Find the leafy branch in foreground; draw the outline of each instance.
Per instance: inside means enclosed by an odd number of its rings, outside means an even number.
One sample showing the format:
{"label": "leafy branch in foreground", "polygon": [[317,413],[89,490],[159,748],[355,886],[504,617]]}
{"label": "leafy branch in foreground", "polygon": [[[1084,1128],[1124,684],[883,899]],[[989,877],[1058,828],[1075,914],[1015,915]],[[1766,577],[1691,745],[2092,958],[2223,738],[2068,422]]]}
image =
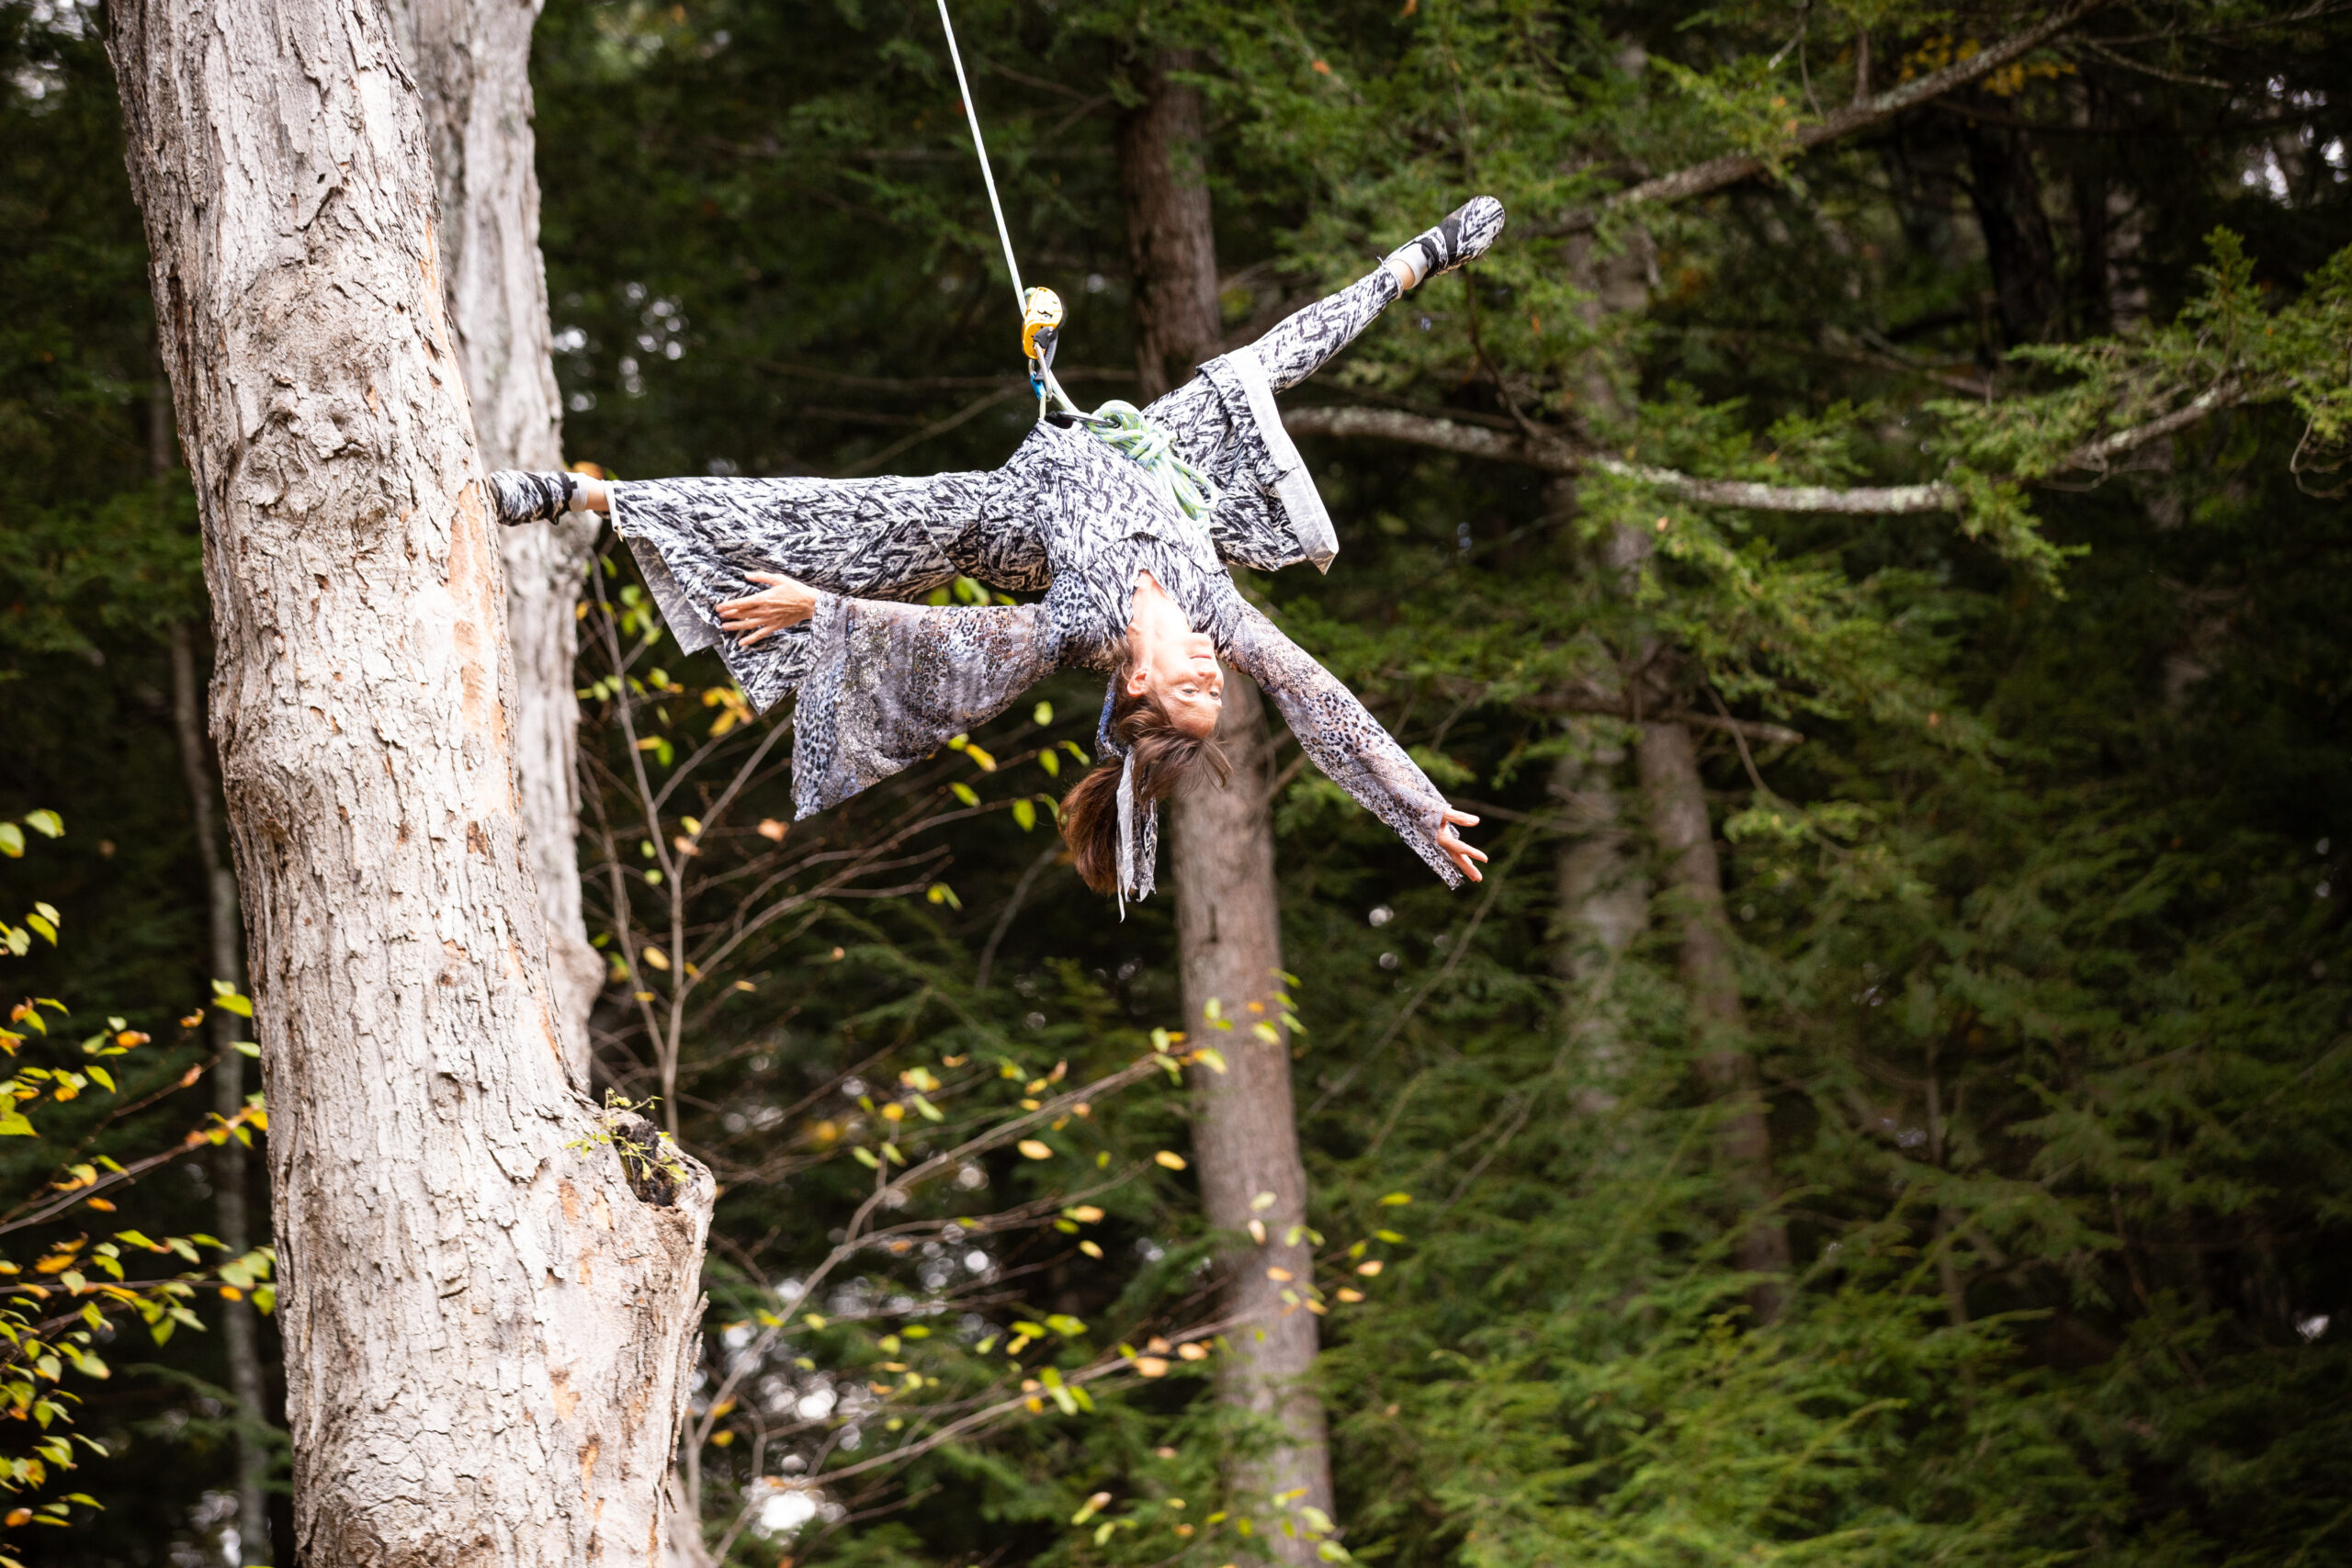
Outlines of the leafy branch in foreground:
{"label": "leafy branch in foreground", "polygon": [[[15,1441],[0,1440],[0,1490],[23,1499],[0,1515],[0,1529],[72,1526],[76,1510],[101,1506],[87,1492],[45,1493],[77,1464],[76,1450],[104,1456],[103,1443],[71,1428],[79,1397],[63,1386],[66,1372],[101,1381],[112,1373],[98,1347],[117,1334],[117,1321],[136,1317],[160,1347],[180,1327],[204,1328],[191,1303],[208,1292],[272,1310],[274,1252],[266,1247],[227,1258],[218,1239],[199,1233],[153,1237],[139,1230],[68,1229],[69,1215],[110,1215],[118,1205],[107,1194],[195,1151],[266,1129],[266,1112],[257,1093],[232,1117],[213,1116],[171,1146],[126,1164],[89,1147],[107,1128],[199,1080],[205,1063],[174,1073],[149,1034],[119,1017],[77,1041],[59,1035],[70,1009],[54,998],[28,998],[12,1006],[0,1044],[13,1066],[0,1091],[0,1134],[59,1144],[59,1157],[20,1172],[0,1197],[0,1237],[30,1235],[20,1256],[0,1243],[0,1413],[23,1424]],[[56,946],[63,919],[53,906],[39,900],[17,925],[0,921],[0,947],[21,958],[35,935]],[[0,854],[20,859],[27,846],[25,829],[52,840],[64,832],[56,812],[38,810],[0,825]],[[217,983],[210,1005],[249,1018],[252,1003],[225,984]],[[132,1273],[142,1254],[187,1264],[170,1274]],[[94,1117],[62,1108],[101,1097],[113,1102]],[[14,1545],[0,1539],[0,1568],[23,1568]],[[193,1032],[206,1017],[200,1006],[178,1021]]]}

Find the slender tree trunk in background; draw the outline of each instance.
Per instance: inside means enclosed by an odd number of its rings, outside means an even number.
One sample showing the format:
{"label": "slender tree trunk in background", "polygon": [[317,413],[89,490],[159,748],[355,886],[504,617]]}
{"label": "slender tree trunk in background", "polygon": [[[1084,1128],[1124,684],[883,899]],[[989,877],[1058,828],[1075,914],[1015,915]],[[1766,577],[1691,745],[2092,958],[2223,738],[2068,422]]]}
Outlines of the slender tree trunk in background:
{"label": "slender tree trunk in background", "polygon": [[241,887],[266,1092],[295,1487],[296,1560],[335,1568],[651,1563],[699,1300],[697,1269],[712,1191],[707,1171],[634,1190],[606,1126],[570,1088],[514,785],[503,594],[463,385],[443,306],[431,225],[435,198],[418,102],[375,0],[121,0],[107,10],[132,185],[145,219],[162,342],[201,513],[217,643],[210,707]]}
{"label": "slender tree trunk in background", "polygon": [[[1296,1134],[1288,1041],[1277,996],[1284,991],[1272,829],[1266,800],[1272,757],[1260,693],[1238,674],[1228,683],[1216,735],[1235,767],[1225,788],[1202,784],[1177,805],[1172,852],[1183,998],[1190,1038],[1218,1049],[1228,1070],[1194,1069],[1194,1149],[1206,1219],[1218,1231],[1243,1232],[1256,1220],[1266,1238],[1230,1259],[1223,1309],[1238,1325],[1227,1336],[1232,1350],[1219,1369],[1220,1396],[1262,1428],[1263,1438],[1232,1451],[1226,1476],[1231,1489],[1257,1500],[1301,1494],[1295,1500],[1331,1515],[1333,1505],[1325,1416],[1307,1381],[1319,1347],[1316,1317],[1303,1306],[1305,1283],[1313,1277],[1313,1248],[1305,1236],[1306,1182]],[[1303,1531],[1272,1527],[1266,1546],[1280,1562],[1314,1562],[1315,1546]],[[1213,1001],[1224,1026],[1207,1016]]]}
{"label": "slender tree trunk in background", "polygon": [[[206,749],[193,638],[187,623],[175,621],[169,629],[175,726],[207,891],[209,976],[243,987],[236,882],[220,849],[214,801],[217,790]],[[269,1420],[258,1348],[256,1313],[248,1302],[224,1303],[222,1345],[230,1392],[238,1405],[234,1438],[240,1564],[271,1563],[266,1485],[270,1454],[253,1430]],[[248,1150],[232,1137],[213,1151],[214,1232],[231,1256],[241,1256],[254,1245],[248,1210]],[[218,1007],[209,1010],[210,1035],[218,1058],[212,1071],[215,1111],[226,1120],[244,1107],[243,1055],[233,1047],[243,1032],[238,1016]]]}
{"label": "slender tree trunk in background", "polygon": [[[529,52],[538,6],[532,0],[390,0],[394,29],[423,102],[439,199],[439,258],[450,323],[484,468],[549,471],[561,468],[561,423],[538,221]],[[513,734],[525,841],[537,883],[567,1057],[579,1086],[590,1084],[589,1013],[604,980],[604,964],[587,941],[578,867],[576,607],[597,532],[592,522],[498,530],[505,577],[508,637],[517,686]]]}
{"label": "slender tree trunk in background", "polygon": [[[2075,253],[2070,287],[2074,303],[2072,329],[2076,336],[2104,335],[2113,328],[2108,267],[2111,220],[2109,209],[2109,192],[2104,168],[2086,158],[2072,172],[2070,182],[2074,210]],[[2098,119],[2104,107],[2098,85],[2086,80],[2080,85],[2077,114],[2086,128]]]}
{"label": "slender tree trunk in background", "polygon": [[[1778,1218],[1762,1213],[1773,1194],[1768,1123],[1746,1032],[1738,980],[1731,953],[1720,869],[1690,731],[1679,723],[1645,722],[1640,728],[1638,767],[1679,942],[1680,966],[1698,1045],[1698,1064],[1713,1092],[1734,1102],[1718,1125],[1716,1155],[1740,1210],[1749,1217],[1735,1247],[1741,1269],[1781,1278],[1790,1262],[1785,1228]],[[1750,1289],[1748,1303],[1758,1322],[1770,1322],[1781,1309],[1781,1287],[1767,1281]]]}
{"label": "slender tree trunk in background", "polygon": [[[219,791],[207,747],[193,632],[187,621],[175,621],[167,628],[175,733],[206,895],[208,977],[243,988],[238,887],[221,852],[217,805]],[[221,1341],[230,1393],[238,1406],[234,1436],[239,1564],[271,1562],[266,1486],[270,1450],[256,1434],[269,1420],[259,1346],[257,1314],[249,1302],[224,1303]],[[231,1257],[241,1256],[254,1245],[248,1209],[248,1149],[232,1137],[212,1152],[215,1207],[213,1231]],[[242,1032],[236,1014],[212,1008],[209,1021],[217,1059],[212,1070],[215,1112],[227,1120],[244,1107],[244,1055],[234,1048]],[[171,408],[159,355],[150,398],[150,471],[159,494],[176,465]]]}
{"label": "slender tree trunk in background", "polygon": [[[1700,1068],[1713,1093],[1735,1100],[1718,1133],[1717,1156],[1742,1214],[1756,1214],[1772,1195],[1769,1133],[1743,1027],[1743,1010],[1724,920],[1721,873],[1690,731],[1679,724],[1647,722],[1638,728],[1636,768],[1671,919],[1677,920],[1681,972],[1697,1040]],[[1573,938],[1579,927],[1619,931],[1628,946],[1640,927],[1623,929],[1624,904],[1605,904],[1608,874],[1619,875],[1618,887],[1639,886],[1633,875],[1602,859],[1614,846],[1564,844],[1558,865],[1563,934]],[[1646,295],[1647,278],[1628,255],[1602,259],[1584,236],[1569,243],[1570,279],[1588,295],[1582,310],[1589,325],[1598,328],[1610,310],[1634,309]],[[1611,592],[1630,600],[1656,540],[1646,531],[1621,523],[1600,545],[1596,565]],[[1735,1254],[1742,1269],[1781,1277],[1790,1262],[1784,1228],[1777,1219],[1758,1218],[1744,1225]],[[1578,386],[1596,437],[1609,434],[1609,419],[1623,406],[1606,362],[1595,362]],[[1657,673],[1673,665],[1647,633],[1635,647],[1618,652],[1623,668]],[[1765,1282],[1750,1289],[1747,1299],[1757,1322],[1770,1322],[1781,1310],[1780,1286]],[[1614,825],[1624,818],[1600,801],[1589,769],[1583,811]],[[1617,694],[1640,704],[1669,694],[1647,689]]]}
{"label": "slender tree trunk in background", "polygon": [[[1562,984],[1564,1025],[1574,1065],[1577,1104],[1589,1114],[1615,1106],[1632,1058],[1613,985],[1618,961],[1647,926],[1650,892],[1632,820],[1636,812],[1628,799],[1625,750],[1606,721],[1567,720],[1571,750],[1557,761],[1549,787],[1567,820],[1554,858],[1555,903],[1554,972]],[[1599,257],[1589,235],[1578,235],[1566,247],[1569,279],[1584,295],[1578,312],[1596,333],[1611,310],[1638,305],[1646,282],[1624,256]],[[1652,542],[1637,530],[1621,526],[1578,552],[1604,592],[1630,602]],[[1575,389],[1589,438],[1606,438],[1625,407],[1604,353],[1594,354]],[[1576,479],[1561,477],[1548,486],[1549,511],[1572,520],[1580,503]]]}
{"label": "slender tree trunk in background", "polygon": [[1205,170],[1205,137],[1199,89],[1171,79],[1169,73],[1192,70],[1197,62],[1193,51],[1163,51],[1136,62],[1133,80],[1143,99],[1120,116],[1117,135],[1122,189],[1126,209],[1136,329],[1136,352],[1144,401],[1158,397],[1190,378],[1197,365],[1222,352],[1214,231]]}
{"label": "slender tree trunk in background", "polygon": [[[1225,1481],[1252,1508],[1262,1499],[1287,1498],[1280,1525],[1261,1516],[1267,1549],[1282,1562],[1315,1562],[1315,1548],[1294,1517],[1300,1504],[1333,1513],[1326,1420],[1317,1396],[1306,1383],[1318,1348],[1315,1317],[1298,1303],[1312,1275],[1312,1250],[1303,1235],[1307,1190],[1295,1128],[1287,1041],[1275,995],[1283,989],[1279,905],[1268,797],[1271,750],[1261,694],[1238,673],[1229,679],[1216,734],[1236,769],[1224,789],[1204,782],[1172,806],[1170,871],[1176,887],[1179,961],[1188,1031],[1223,1054],[1228,1071],[1195,1070],[1194,1148],[1206,1219],[1216,1229],[1241,1233],[1255,1219],[1268,1239],[1230,1260],[1223,1306],[1238,1322],[1219,1379],[1220,1398],[1261,1427],[1263,1438],[1231,1453]],[[1157,396],[1220,350],[1215,248],[1199,91],[1170,77],[1194,63],[1188,51],[1163,51],[1140,64],[1135,77],[1144,99],[1122,117],[1117,142],[1135,278],[1138,369],[1146,398]],[[1212,1001],[1231,1028],[1218,1029],[1206,1016]],[[1285,1269],[1294,1283],[1269,1279],[1268,1269]]]}
{"label": "slender tree trunk in background", "polygon": [[2046,340],[2061,322],[2064,307],[2053,231],[2043,203],[2042,186],[2027,139],[2015,130],[1968,121],[1963,134],[1969,155],[1969,190],[1984,239],[2005,344],[2010,347]]}
{"label": "slender tree trunk in background", "polygon": [[1615,1106],[1631,1059],[1612,985],[1619,962],[1646,925],[1649,893],[1631,824],[1626,819],[1623,776],[1627,761],[1625,748],[1592,720],[1572,719],[1567,726],[1573,750],[1557,761],[1548,787],[1567,822],[1554,864],[1558,942],[1554,950],[1554,972],[1562,983],[1578,1107],[1589,1113]]}

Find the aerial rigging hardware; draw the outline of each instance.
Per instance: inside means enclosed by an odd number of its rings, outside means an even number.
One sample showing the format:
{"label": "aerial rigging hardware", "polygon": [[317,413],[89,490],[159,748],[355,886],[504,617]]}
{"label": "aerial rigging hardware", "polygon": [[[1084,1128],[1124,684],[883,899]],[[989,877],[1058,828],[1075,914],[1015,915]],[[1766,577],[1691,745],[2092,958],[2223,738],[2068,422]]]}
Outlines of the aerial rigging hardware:
{"label": "aerial rigging hardware", "polygon": [[1197,470],[1176,457],[1165,434],[1151,425],[1131,403],[1109,400],[1091,413],[1078,408],[1055,377],[1052,365],[1065,312],[1061,299],[1050,288],[1024,288],[946,1],[936,0],[950,57],[1023,324],[1022,343],[1042,421],[1080,424],[1146,469],[1179,513],[1194,525],[1203,526],[1217,498],[1216,489]]}

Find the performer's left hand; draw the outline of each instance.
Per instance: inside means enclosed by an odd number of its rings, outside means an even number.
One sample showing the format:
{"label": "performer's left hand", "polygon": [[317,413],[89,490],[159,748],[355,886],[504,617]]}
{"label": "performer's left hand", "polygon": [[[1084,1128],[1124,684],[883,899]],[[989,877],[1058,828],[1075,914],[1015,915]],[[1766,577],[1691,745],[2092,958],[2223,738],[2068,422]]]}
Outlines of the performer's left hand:
{"label": "performer's left hand", "polygon": [[1436,842],[1471,882],[1483,881],[1483,874],[1474,863],[1486,863],[1488,858],[1487,854],[1457,837],[1453,830],[1453,826],[1475,826],[1480,821],[1476,816],[1449,807],[1444,813],[1436,836]]}
{"label": "performer's left hand", "polygon": [[768,585],[763,592],[720,603],[716,606],[724,630],[741,634],[739,647],[749,648],[775,632],[805,622],[814,614],[819,592],[792,578],[776,573],[752,572],[746,574],[750,581]]}

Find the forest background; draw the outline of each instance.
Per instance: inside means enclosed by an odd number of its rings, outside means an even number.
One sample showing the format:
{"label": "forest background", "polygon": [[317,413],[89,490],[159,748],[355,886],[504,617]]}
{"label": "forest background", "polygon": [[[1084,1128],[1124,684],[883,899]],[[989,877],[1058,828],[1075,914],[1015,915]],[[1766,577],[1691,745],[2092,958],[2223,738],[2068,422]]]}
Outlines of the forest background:
{"label": "forest background", "polygon": [[[1023,269],[1070,302],[1060,367],[1080,399],[1136,394],[1137,308],[1118,142],[1162,66],[1199,91],[1224,330],[1243,340],[1482,190],[1513,214],[1492,256],[1408,298],[1290,402],[1344,547],[1333,571],[1247,585],[1487,819],[1487,884],[1453,895],[1288,751],[1273,805],[1310,1222],[1338,1535],[1326,1552],[1393,1564],[1703,1562],[2315,1563],[2352,1559],[2346,931],[2344,506],[2352,242],[2352,6],[2097,6],[2000,71],[1808,148],[1799,134],[1854,99],[1968,59],[2049,10],[1905,5],[1126,6],[1066,0],[958,10]],[[1153,1347],[1208,1320],[1216,1247],[1185,1170],[1187,1095],[1150,1068],[1078,1112],[1055,1097],[1133,1062],[1183,1022],[1167,902],[1110,919],[1054,851],[1049,804],[1091,743],[1097,694],[1072,677],[878,796],[786,830],[788,715],[752,721],[714,661],[667,655],[622,551],[595,572],[583,622],[583,879],[611,982],[595,1016],[599,1081],[663,1114],[719,1178],[706,1362],[684,1462],[711,1545],[729,1563],[1223,1563],[1254,1551],[1222,1461],[1255,1433],[1208,1397],[1217,1357]],[[1031,420],[1004,278],[931,6],[550,3],[535,39],[543,230],[568,455],[621,475],[923,472],[1000,462]],[[0,633],[10,732],[0,812],[59,811],[65,834],[7,866],[9,907],[49,900],[62,931],[12,984],[153,1039],[137,1077],[0,1145],[14,1191],[99,1154],[130,1164],[201,1123],[230,1045],[179,1021],[220,975],[181,721],[206,610],[96,11],[62,0],[0,3]],[[280,1452],[225,1363],[252,1273],[188,1297],[205,1332],[104,1325],[109,1378],[73,1380],[85,1509],[70,1530],[12,1529],[28,1562],[270,1562],[238,1519],[239,1452]],[[864,1247],[892,1160],[1033,1099],[1056,1114],[1033,1141],[949,1159],[916,1209],[969,1224]],[[1725,972],[1690,960],[1708,907],[1641,756],[1661,716],[1698,741]],[[218,1230],[223,1163],[209,1144],[113,1192],[107,1225],[174,1237]],[[6,1217],[11,1258],[58,1258],[93,1221],[35,1202]],[[1641,182],[1732,154],[1758,165],[1680,198]],[[707,842],[700,817],[738,768],[747,793]],[[1755,1130],[1764,1174],[1719,1152]]]}

